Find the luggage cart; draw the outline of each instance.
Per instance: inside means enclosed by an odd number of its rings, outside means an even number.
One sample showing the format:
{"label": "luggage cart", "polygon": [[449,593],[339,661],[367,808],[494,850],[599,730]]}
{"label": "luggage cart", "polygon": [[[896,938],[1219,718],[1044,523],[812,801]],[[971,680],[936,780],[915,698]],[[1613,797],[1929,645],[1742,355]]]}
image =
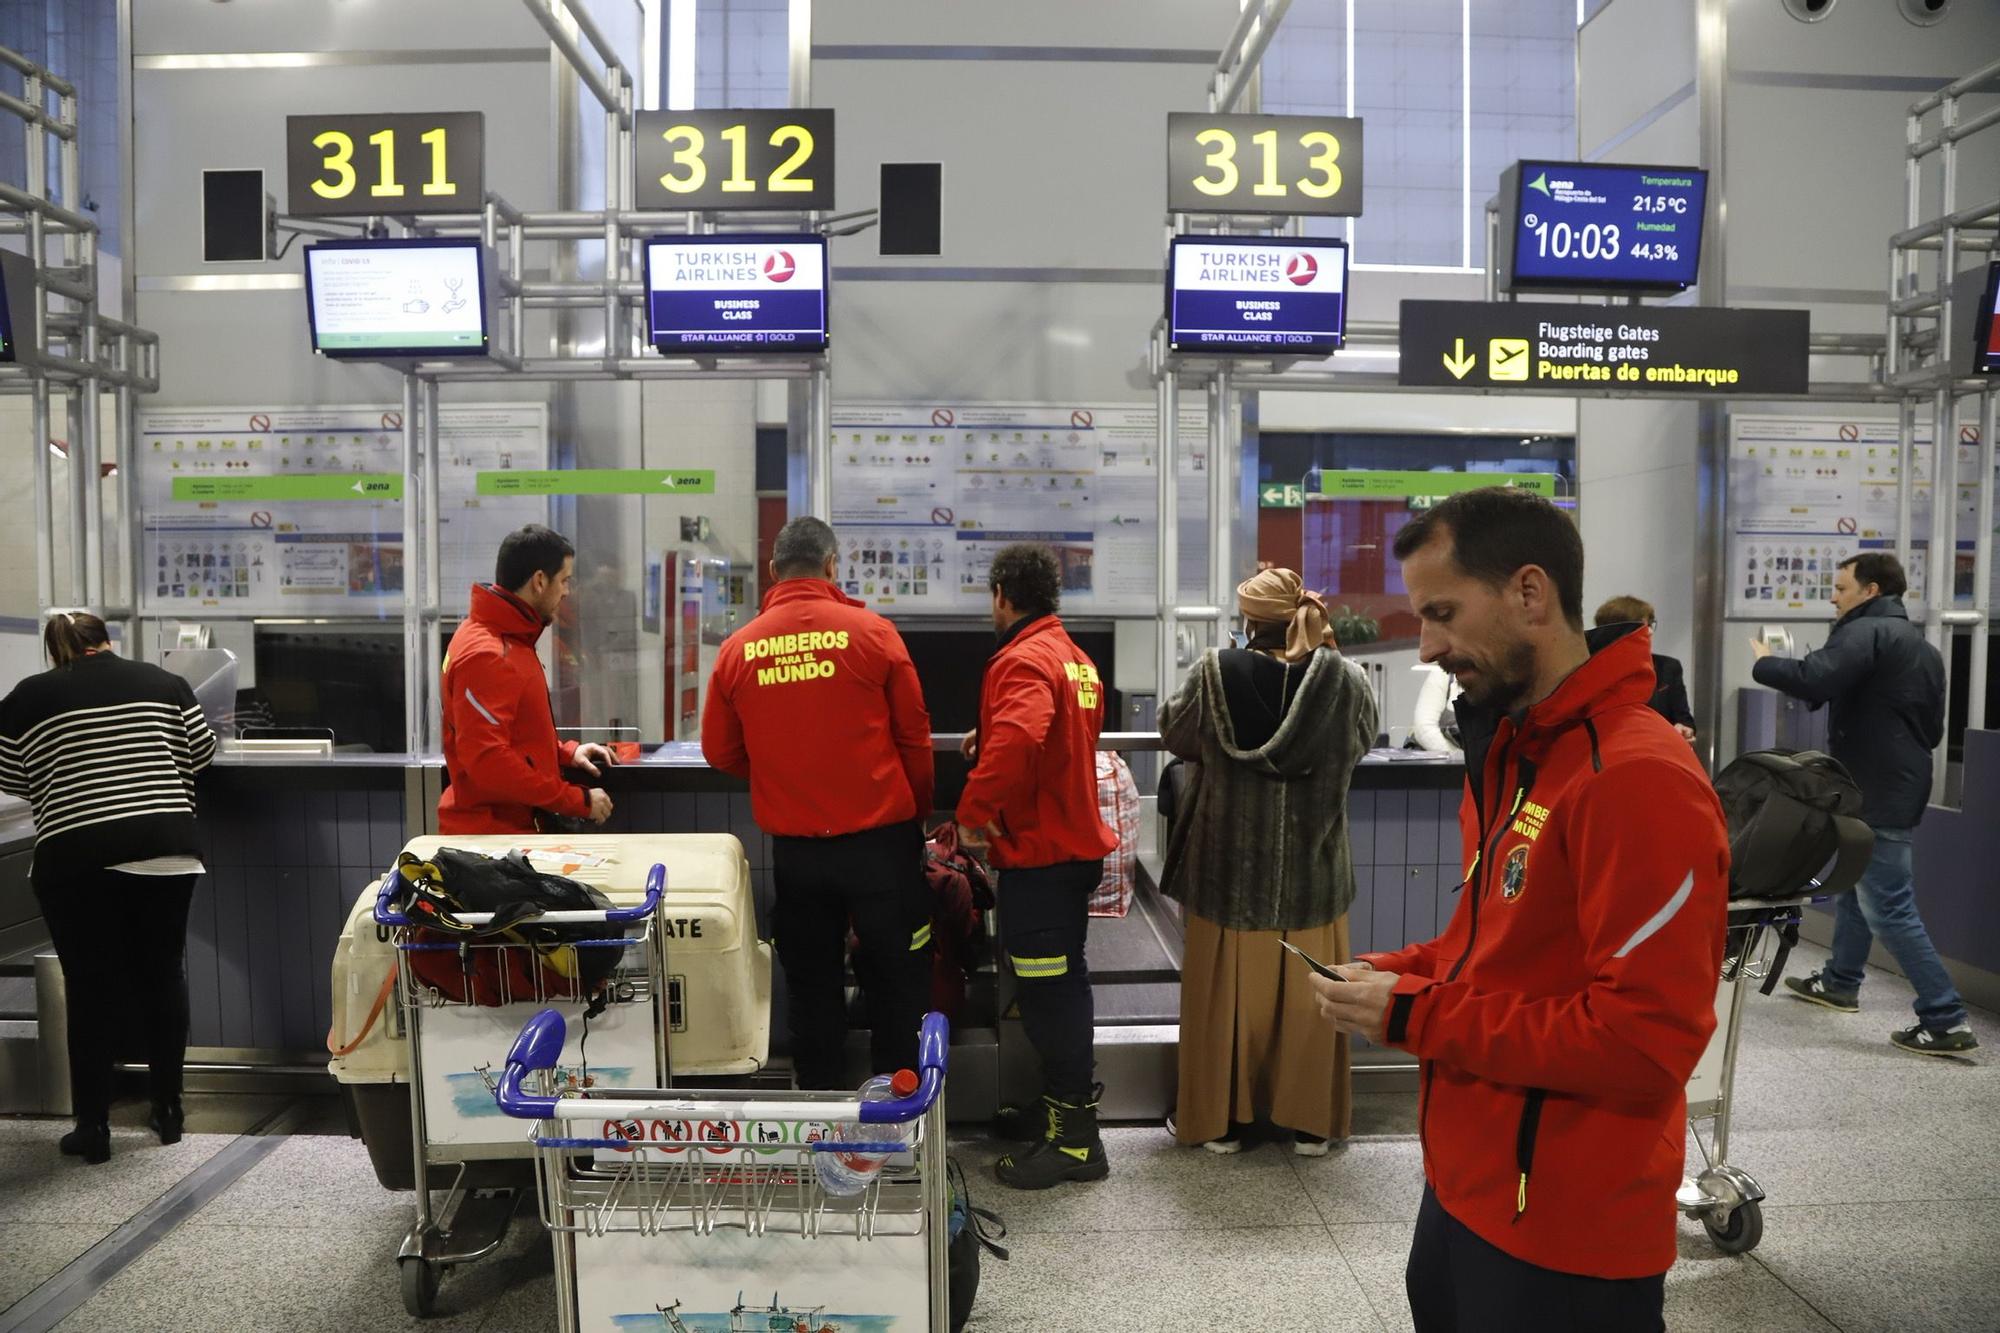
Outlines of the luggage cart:
{"label": "luggage cart", "polygon": [[[1728,910],[1728,935],[1717,998],[1717,1027],[1689,1082],[1687,1091],[1689,1128],[1706,1168],[1698,1175],[1685,1179],[1676,1196],[1680,1212],[1701,1220],[1714,1245],[1726,1254],[1744,1254],[1757,1247],[1763,1232],[1761,1204],[1766,1194],[1750,1174],[1727,1161],[1735,1066],[1739,1050],[1744,1001],[1753,986],[1783,964],[1778,942],[1799,923],[1807,896],[1792,899],[1733,902]],[[1702,1121],[1709,1122],[1711,1142],[1703,1142]]]}
{"label": "luggage cart", "polygon": [[[552,1068],[564,1043],[564,1020],[551,1010],[529,1019],[510,1051],[494,1097],[506,1114],[539,1122],[534,1131],[541,1216],[554,1241],[559,1329],[568,1332],[648,1328],[687,1333],[756,1329],[798,1333],[948,1333],[947,1250],[949,1204],[944,1097],[948,1026],[942,1014],[927,1015],[920,1035],[919,1090],[906,1100],[867,1102],[821,1093],[728,1093],[696,1100],[668,1091],[583,1088],[556,1095]],[[830,1197],[819,1185],[813,1155],[836,1148],[893,1153],[860,1196]],[[912,1142],[869,1144],[830,1141],[829,1122],[916,1125]]]}
{"label": "luggage cart", "polygon": [[[545,972],[529,944],[495,939],[464,941],[419,938],[421,927],[396,906],[407,887],[399,868],[391,868],[377,891],[374,920],[398,950],[395,988],[409,1053],[411,1141],[415,1168],[415,1219],[396,1256],[405,1311],[419,1318],[431,1315],[444,1271],[485,1258],[501,1244],[519,1202],[519,1190],[509,1187],[467,1189],[472,1162],[532,1158],[536,1151],[530,1135],[513,1142],[466,1124],[462,1113],[452,1113],[449,1138],[437,1137],[430,1102],[438,1098],[440,1108],[488,1099],[496,1083],[490,1074],[491,1056],[479,1059],[481,1037],[495,1013],[509,1005],[538,1006],[571,1001],[581,1013],[586,998],[548,982]],[[644,900],[635,906],[591,911],[550,911],[533,919],[538,924],[620,925],[631,932],[621,937],[563,945],[561,949],[618,949],[625,953],[608,981],[615,1018],[644,1022],[647,1032],[634,1035],[654,1053],[656,1069],[666,1071],[666,954],[655,916],[665,890],[665,866],[655,863],[648,874]],[[412,953],[457,953],[468,976],[464,999],[454,999],[423,982],[409,962]],[[500,1005],[475,1003],[470,978],[487,961]],[[442,1205],[433,1205],[429,1177],[431,1166],[458,1167]],[[588,1081],[588,1067],[579,1054],[565,1062],[569,1083]],[[492,913],[461,913],[456,919],[472,927],[490,923]],[[564,1054],[560,1039],[548,1056],[551,1071]],[[460,1063],[469,1069],[437,1078]],[[426,1058],[440,1067],[426,1077]]]}

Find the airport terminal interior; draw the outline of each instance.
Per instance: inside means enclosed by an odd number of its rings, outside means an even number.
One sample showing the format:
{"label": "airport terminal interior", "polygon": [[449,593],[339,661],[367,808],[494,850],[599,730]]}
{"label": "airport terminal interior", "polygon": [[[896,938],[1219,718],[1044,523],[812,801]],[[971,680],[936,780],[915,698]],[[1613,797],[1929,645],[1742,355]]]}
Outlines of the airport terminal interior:
{"label": "airport terminal interior", "polygon": [[[0,549],[0,1158],[0,1331],[398,1328],[709,1333],[1351,1329],[1994,1330],[2000,1312],[2000,691],[1992,664],[2000,338],[2000,4],[1959,0],[0,0]],[[1404,531],[1450,533],[1468,584],[1602,627],[1537,697],[1469,657]],[[1356,737],[1332,778],[1239,741],[1231,669],[1262,655],[1336,671]],[[1280,841],[1321,836],[1338,903],[1308,922],[1203,913],[1268,898],[1264,855],[1218,856],[1232,772],[1256,766],[1262,791],[1332,790],[1323,807],[1242,810]],[[1540,706],[1616,659],[1659,692],[1615,717],[1675,779],[1573,818],[1509,744],[1571,752],[1577,791],[1612,791],[1620,749]],[[1463,526],[1498,502],[1582,539],[1581,591],[1538,555],[1473,569]],[[1636,847],[1695,810],[1720,859],[1635,913]],[[178,1037],[174,892],[186,906],[184,1089],[163,1095],[158,1031]],[[1047,943],[1051,875],[1079,865],[1081,944]],[[1548,1291],[1646,1292],[1660,1315],[1600,1319]],[[1209,700],[1202,762],[1166,752],[1175,699]],[[1398,991],[1278,951],[1400,959]],[[883,863],[925,903],[885,952]],[[1670,952],[1693,1044],[1664,1061],[1666,983]],[[994,701],[1046,660],[1033,726]],[[1337,1107],[1331,1138],[1289,1112],[1302,1082]],[[1271,695],[1278,750],[1319,668]],[[1476,1038],[1448,1034],[1447,1004],[1491,1007]],[[1471,1249],[1419,1271],[1443,1222]],[[1619,1248],[1635,1215],[1658,1243],[1636,1261]],[[1334,1045],[1362,991],[1382,1007]]]}

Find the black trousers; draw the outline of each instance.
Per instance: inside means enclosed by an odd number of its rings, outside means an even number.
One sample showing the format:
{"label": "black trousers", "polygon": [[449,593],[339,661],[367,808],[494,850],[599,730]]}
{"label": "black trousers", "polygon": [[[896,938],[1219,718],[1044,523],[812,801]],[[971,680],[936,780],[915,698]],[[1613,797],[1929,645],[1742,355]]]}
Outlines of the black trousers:
{"label": "black trousers", "polygon": [[114,1063],[121,1051],[134,1051],[149,1065],[151,1098],[158,1103],[180,1098],[189,1021],[185,954],[188,914],[196,876],[147,876],[100,870],[55,876],[36,871],[34,889],[59,958],[65,982],[71,1091],[75,1118],[79,1126],[107,1123],[111,1101]]}
{"label": "black trousers", "polygon": [[1664,1276],[1616,1280],[1573,1275],[1539,1267],[1504,1253],[1450,1216],[1426,1187],[1406,1271],[1406,1289],[1417,1333],[1663,1333]]}
{"label": "black trousers", "polygon": [[1089,1101],[1094,1081],[1094,1003],[1085,955],[1089,897],[1102,878],[1102,860],[1000,871],[998,895],[1000,937],[1018,985],[1017,998],[1023,1026],[1043,1065],[1047,1092],[1069,1101]]}
{"label": "black trousers", "polygon": [[799,1087],[818,1090],[846,1087],[843,1053],[848,1027],[844,985],[850,924],[860,944],[855,968],[867,1003],[871,1033],[871,1066],[876,1073],[915,1067],[919,1029],[929,1005],[932,966],[930,894],[924,877],[921,826],[913,821],[833,838],[773,838],[776,949],[786,977],[792,1054]]}

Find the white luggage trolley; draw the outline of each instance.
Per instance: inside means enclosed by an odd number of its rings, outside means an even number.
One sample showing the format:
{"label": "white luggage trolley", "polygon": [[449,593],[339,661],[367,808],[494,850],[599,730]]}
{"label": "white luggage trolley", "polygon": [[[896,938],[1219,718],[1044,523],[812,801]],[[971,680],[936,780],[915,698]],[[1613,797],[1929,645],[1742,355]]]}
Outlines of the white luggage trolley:
{"label": "white luggage trolley", "polygon": [[[1766,1194],[1751,1175],[1727,1161],[1729,1128],[1744,1001],[1753,984],[1771,975],[1781,934],[1796,926],[1808,897],[1781,900],[1736,900],[1729,907],[1727,941],[1716,1004],[1717,1027],[1687,1086],[1687,1109],[1691,1134],[1704,1160],[1704,1171],[1683,1181],[1676,1198],[1681,1213],[1700,1219],[1716,1247],[1728,1254],[1746,1254],[1760,1242],[1763,1229],[1761,1206]],[[1710,1142],[1703,1142],[1703,1121],[1710,1125]]]}
{"label": "white luggage trolley", "polygon": [[[585,998],[549,984],[531,945],[492,938],[462,941],[420,938],[421,922],[412,920],[400,907],[406,886],[399,868],[389,870],[378,889],[373,919],[398,950],[396,995],[408,1038],[412,1148],[416,1174],[414,1223],[397,1256],[404,1306],[415,1318],[431,1315],[444,1271],[485,1257],[500,1245],[518,1202],[515,1188],[467,1189],[468,1163],[531,1157],[535,1146],[493,1116],[491,1064],[505,1037],[495,1040],[497,1023],[510,1028],[527,1008],[562,1002],[581,1014]],[[623,1081],[635,1068],[666,1070],[665,957],[655,918],[667,881],[664,865],[654,864],[647,876],[644,900],[634,906],[593,911],[551,911],[534,918],[535,923],[624,926],[625,935],[558,946],[562,949],[616,949],[622,953],[606,984],[607,1010],[583,1030],[598,1038],[594,1048],[556,1043],[545,1066],[573,1084],[592,1079],[586,1053],[605,1077]],[[467,976],[463,998],[453,998],[420,979],[411,959],[415,953],[456,954]],[[458,1167],[443,1204],[434,1206],[427,1180],[430,1166]],[[472,978],[476,973],[500,992],[476,1003]],[[471,927],[491,923],[491,913],[461,913],[456,919]]]}
{"label": "white luggage trolley", "polygon": [[[554,1240],[559,1327],[564,1333],[648,1330],[696,1333],[948,1333],[947,1250],[949,1207],[944,1099],[948,1026],[942,1014],[927,1015],[920,1035],[919,1090],[904,1100],[867,1102],[821,1093],[727,1093],[699,1100],[660,1090],[567,1089],[558,1097],[553,1070],[565,1042],[564,1020],[551,1010],[528,1020],[509,1053],[494,1100],[509,1115],[533,1121],[542,1217]],[[819,1185],[813,1154],[835,1148],[827,1135],[831,1122],[912,1125],[904,1143],[839,1143],[839,1149],[894,1153],[860,1196],[830,1197]]]}

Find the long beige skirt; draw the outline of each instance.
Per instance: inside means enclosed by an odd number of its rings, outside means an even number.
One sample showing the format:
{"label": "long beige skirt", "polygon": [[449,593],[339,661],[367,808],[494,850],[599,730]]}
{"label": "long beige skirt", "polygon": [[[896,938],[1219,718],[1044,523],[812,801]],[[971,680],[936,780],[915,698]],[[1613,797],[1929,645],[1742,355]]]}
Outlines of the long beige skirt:
{"label": "long beige skirt", "polygon": [[1308,981],[1310,970],[1280,947],[1281,938],[1326,963],[1350,962],[1347,917],[1318,928],[1287,931],[1233,931],[1190,912],[1186,915],[1179,1050],[1179,1085],[1176,1121],[1178,1141],[1190,1146],[1225,1136],[1231,1122],[1248,1123],[1264,1118],[1278,1126],[1322,1138],[1345,1139],[1351,1128],[1350,1042],[1318,1015]]}

